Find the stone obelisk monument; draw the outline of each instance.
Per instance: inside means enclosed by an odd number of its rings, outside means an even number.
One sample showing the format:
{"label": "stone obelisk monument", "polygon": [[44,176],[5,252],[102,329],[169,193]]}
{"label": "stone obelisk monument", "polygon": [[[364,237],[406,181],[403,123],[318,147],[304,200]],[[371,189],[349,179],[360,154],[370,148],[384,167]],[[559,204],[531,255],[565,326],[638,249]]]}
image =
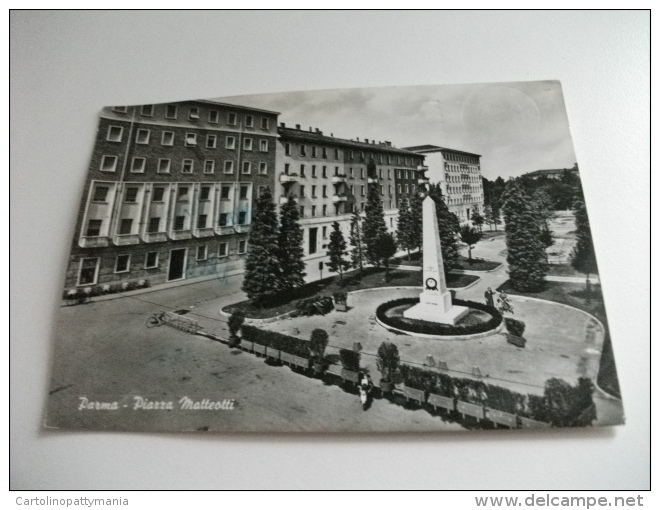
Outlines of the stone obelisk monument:
{"label": "stone obelisk monument", "polygon": [[436,211],[435,201],[428,195],[423,202],[423,290],[420,295],[420,303],[403,312],[404,317],[412,319],[455,325],[457,321],[468,313],[469,309],[461,306],[453,306],[451,293],[447,290]]}

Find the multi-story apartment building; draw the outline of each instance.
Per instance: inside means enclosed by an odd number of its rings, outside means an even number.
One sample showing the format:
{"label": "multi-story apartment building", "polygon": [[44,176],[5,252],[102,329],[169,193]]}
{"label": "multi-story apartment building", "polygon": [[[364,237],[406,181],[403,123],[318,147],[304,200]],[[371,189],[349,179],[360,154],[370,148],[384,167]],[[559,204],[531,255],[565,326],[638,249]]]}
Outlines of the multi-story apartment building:
{"label": "multi-story apartment building", "polygon": [[266,185],[274,190],[275,178],[278,113],[209,101],[186,101],[177,103],[105,108],[101,113],[96,141],[86,182],[66,278],[66,288],[84,287],[145,280],[151,285],[190,278],[234,274],[242,271],[254,199]]}
{"label": "multi-story apartment building", "polygon": [[480,155],[462,151],[430,145],[420,145],[422,146],[407,147],[406,150],[425,155],[428,168],[435,175],[442,175],[440,183],[450,211],[457,215],[461,223],[471,223],[470,218],[475,211],[483,214],[484,198],[480,162]]}
{"label": "multi-story apartment building", "polygon": [[[325,267],[327,260],[326,253],[333,222],[338,221],[347,242],[350,232],[350,221],[354,211],[363,212],[367,198],[368,186],[378,186],[382,200],[387,228],[391,232],[396,232],[398,211],[397,207],[399,192],[397,186],[397,175],[411,175],[410,180],[418,186],[417,179],[413,176],[423,164],[425,156],[391,146],[391,142],[377,142],[373,140],[347,140],[325,135],[318,129],[302,130],[298,124],[293,128],[280,124],[277,157],[278,184],[276,188],[275,198],[281,205],[290,194],[295,197],[300,208],[308,281],[330,276]],[[407,193],[415,193],[408,183]]]}

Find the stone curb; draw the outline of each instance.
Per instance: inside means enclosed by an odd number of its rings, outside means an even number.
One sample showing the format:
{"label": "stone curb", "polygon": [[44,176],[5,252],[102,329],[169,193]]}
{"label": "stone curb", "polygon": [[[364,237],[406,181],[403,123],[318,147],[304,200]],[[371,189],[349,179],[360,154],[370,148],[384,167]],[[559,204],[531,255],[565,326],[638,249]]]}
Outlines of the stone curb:
{"label": "stone curb", "polygon": [[385,324],[380,321],[376,315],[375,319],[377,324],[390,331],[401,333],[411,336],[438,340],[461,341],[478,339],[500,333],[504,326],[504,321],[503,319],[499,326],[492,330],[480,333],[469,335],[436,335],[417,333],[399,329]]}
{"label": "stone curb", "polygon": [[[295,312],[294,310],[275,316],[261,319],[259,318],[250,318],[246,317],[244,322],[248,324],[254,324],[267,323],[274,322],[286,318]],[[231,314],[224,312],[221,307],[219,311],[220,315],[227,318],[231,317]],[[225,306],[231,306],[230,304]]]}
{"label": "stone curb", "polygon": [[[569,309],[578,311],[592,319],[600,326],[603,336],[606,331],[603,324],[599,319],[585,311],[575,307],[561,303],[542,299],[524,296],[520,296],[513,294],[509,294],[508,297],[514,300],[525,300],[536,301],[544,303],[549,303],[567,308]],[[604,398],[610,399],[615,401],[622,402],[622,399],[608,393],[597,384],[597,373],[596,375],[596,379],[592,381],[595,387]],[[602,349],[601,351],[601,358],[602,356]]]}

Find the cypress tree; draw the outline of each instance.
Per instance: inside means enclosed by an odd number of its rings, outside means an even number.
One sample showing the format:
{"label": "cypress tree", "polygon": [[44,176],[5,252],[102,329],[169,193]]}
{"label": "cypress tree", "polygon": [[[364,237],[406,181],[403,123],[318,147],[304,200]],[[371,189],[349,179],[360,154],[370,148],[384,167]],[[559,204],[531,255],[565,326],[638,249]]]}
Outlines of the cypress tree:
{"label": "cypress tree", "polygon": [[352,247],[351,254],[351,264],[353,268],[359,268],[361,275],[363,270],[365,248],[362,231],[362,219],[357,211],[354,211],[351,221],[349,241]]}
{"label": "cypress tree", "polygon": [[389,281],[389,264],[390,258],[396,254],[397,248],[397,244],[393,234],[386,232],[379,236],[376,241],[374,247],[375,253],[378,258],[383,264],[385,268],[385,273],[384,280],[385,282]]}
{"label": "cypress tree", "polygon": [[419,194],[415,194],[410,201],[410,231],[411,243],[413,246],[421,251],[423,243],[423,226],[422,207],[423,199]]}
{"label": "cypress tree", "polygon": [[508,270],[512,287],[520,292],[534,292],[540,290],[544,284],[544,278],[547,273],[546,254],[541,238],[542,233],[534,206],[531,200],[517,180],[510,180],[502,196],[507,250]]}
{"label": "cypress tree", "polygon": [[[367,202],[365,208],[365,219],[362,227],[363,238],[366,248],[366,261],[377,266],[381,265],[376,246],[378,239],[383,235],[387,233],[387,229],[385,221],[383,208],[380,191],[380,184],[371,182],[368,186]],[[376,175],[376,168],[372,161],[368,167],[368,175]]]}
{"label": "cypress tree", "polygon": [[245,274],[242,289],[255,304],[260,305],[278,293],[281,289],[281,269],[279,257],[278,234],[278,222],[275,207],[270,190],[266,189],[257,199],[249,235],[247,252],[245,262]]}
{"label": "cypress tree", "polygon": [[408,260],[410,260],[410,251],[417,247],[414,243],[412,236],[411,213],[408,202],[404,197],[399,204],[397,230],[397,241],[400,246],[408,252]]}
{"label": "cypress tree", "polygon": [[576,245],[571,260],[571,264],[574,269],[586,275],[586,286],[587,300],[590,300],[590,288],[589,275],[598,272],[595,254],[589,222],[586,207],[583,201],[577,201],[575,205],[576,241]]}
{"label": "cypress tree", "polygon": [[460,268],[459,259],[459,255],[456,236],[460,229],[460,223],[456,215],[450,212],[444,200],[441,188],[438,184],[430,184],[428,193],[434,201],[436,206],[436,213],[441,244],[445,276],[445,278],[452,269]]}
{"label": "cypress tree", "polygon": [[280,228],[278,240],[280,266],[281,272],[281,284],[282,290],[290,290],[304,284],[305,268],[303,244],[303,232],[299,222],[299,210],[294,198],[289,194],[287,202],[282,205],[280,213]]}
{"label": "cypress tree", "polygon": [[344,257],[347,255],[346,248],[346,243],[341,230],[339,223],[335,221],[332,225],[332,230],[329,241],[327,254],[329,258],[327,265],[331,272],[338,272],[340,277],[340,286],[343,286],[343,272],[350,268],[350,262]]}

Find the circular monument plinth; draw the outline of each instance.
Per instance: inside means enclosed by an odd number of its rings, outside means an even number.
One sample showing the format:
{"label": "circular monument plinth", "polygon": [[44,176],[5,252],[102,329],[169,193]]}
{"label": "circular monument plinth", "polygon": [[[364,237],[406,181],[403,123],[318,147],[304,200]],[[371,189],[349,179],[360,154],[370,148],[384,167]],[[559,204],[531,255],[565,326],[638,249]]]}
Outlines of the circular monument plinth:
{"label": "circular monument plinth", "polygon": [[481,303],[454,299],[454,304],[467,310],[455,324],[447,324],[412,318],[405,313],[410,309],[419,306],[420,298],[403,298],[381,304],[376,311],[376,320],[380,325],[389,330],[419,337],[446,340],[468,340],[488,336],[499,332],[504,326],[503,319],[498,310]]}

